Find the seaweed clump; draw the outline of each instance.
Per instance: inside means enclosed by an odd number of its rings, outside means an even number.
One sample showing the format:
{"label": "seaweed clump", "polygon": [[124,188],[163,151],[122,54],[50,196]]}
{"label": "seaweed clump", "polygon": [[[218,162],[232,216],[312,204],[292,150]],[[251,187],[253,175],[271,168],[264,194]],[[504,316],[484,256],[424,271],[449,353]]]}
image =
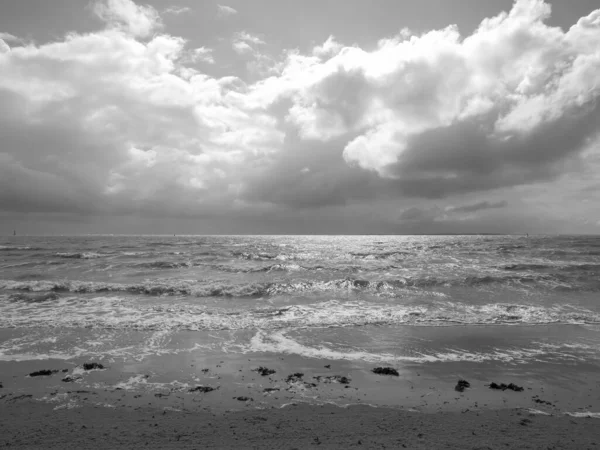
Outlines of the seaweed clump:
{"label": "seaweed clump", "polygon": [[345,376],[338,375],[334,375],[332,376],[319,376],[313,377],[317,380],[320,381],[322,380],[327,383],[335,382],[346,385],[350,383],[350,378]]}
{"label": "seaweed clump", "polygon": [[83,369],[87,371],[94,370],[96,369],[101,370],[105,368],[102,364],[94,362],[90,362],[92,363],[84,363],[83,365]]}
{"label": "seaweed clump", "polygon": [[460,379],[455,387],[455,390],[459,392],[463,392],[465,389],[466,388],[470,388],[470,383],[467,381],[463,379]]}
{"label": "seaweed clump", "polygon": [[377,367],[373,369],[372,368],[372,372],[376,374],[383,375],[399,376],[399,374],[397,370],[393,368],[389,367]]}
{"label": "seaweed clump", "polygon": [[58,370],[54,370],[44,369],[45,370],[41,370],[33,372],[28,375],[31,377],[46,376],[50,376],[54,374],[59,372]]}
{"label": "seaweed clump", "polygon": [[270,369],[266,367],[261,366],[253,370],[257,372],[262,376],[267,376],[273,374],[277,372],[273,369]]}
{"label": "seaweed clump", "polygon": [[288,383],[289,383],[301,381],[304,375],[305,374],[297,372],[288,376],[285,381]]}
{"label": "seaweed clump", "polygon": [[493,382],[489,385],[490,389],[500,390],[504,391],[505,390],[512,390],[516,392],[520,392],[524,390],[524,388],[513,383],[511,383],[507,385],[503,383],[498,384],[494,382]]}
{"label": "seaweed clump", "polygon": [[206,393],[211,392],[219,388],[214,388],[210,386],[202,386],[200,385],[193,388],[189,389],[189,392],[197,392]]}

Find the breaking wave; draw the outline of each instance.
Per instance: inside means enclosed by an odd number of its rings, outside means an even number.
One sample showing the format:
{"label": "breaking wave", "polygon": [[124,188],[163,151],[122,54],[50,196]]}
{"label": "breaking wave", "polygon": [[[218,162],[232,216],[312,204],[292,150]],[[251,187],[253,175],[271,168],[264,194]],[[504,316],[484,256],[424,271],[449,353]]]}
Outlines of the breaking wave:
{"label": "breaking wave", "polygon": [[568,272],[600,272],[600,264],[526,264],[523,263],[519,264],[515,264],[503,266],[502,268],[507,271],[545,271]]}
{"label": "breaking wave", "polygon": [[[124,292],[154,296],[236,297],[265,297],[305,293],[350,292],[362,292],[380,296],[393,296],[406,293],[406,289],[418,289],[450,287],[472,287],[492,285],[504,285],[520,287],[533,286],[562,291],[567,290],[600,291],[600,281],[596,279],[586,284],[569,284],[570,278],[543,273],[534,275],[480,276],[472,276],[456,278],[423,277],[419,278],[402,278],[387,280],[367,280],[348,277],[340,279],[326,280],[307,280],[260,282],[244,284],[229,284],[220,282],[179,280],[157,281],[147,281],[142,283],[126,284],[85,281],[61,280],[0,280],[0,289],[38,292],[45,291],[83,293]],[[276,268],[271,267],[264,270],[290,270],[290,266],[280,266]],[[178,262],[170,267],[182,267]],[[168,263],[158,262],[163,265]]]}
{"label": "breaking wave", "polygon": [[135,265],[137,267],[153,269],[169,269],[188,268],[193,267],[199,265],[191,261],[154,261],[150,262],[146,262]]}
{"label": "breaking wave", "polygon": [[54,255],[61,258],[74,259],[94,259],[103,257],[108,256],[102,254],[91,252],[59,252]]}
{"label": "breaking wave", "polygon": [[26,251],[41,250],[41,248],[28,246],[10,246],[0,245],[0,251]]}
{"label": "breaking wave", "polygon": [[14,297],[7,303],[0,302],[0,326],[45,327],[75,327],[150,330],[219,330],[319,328],[395,325],[432,326],[544,324],[600,324],[600,314],[570,305],[546,307],[518,304],[495,303],[484,305],[472,305],[442,301],[436,301],[426,304],[401,305],[397,304],[375,304],[371,302],[333,300],[306,305],[298,304],[286,307],[266,307],[237,310],[188,304],[144,306],[120,297],[99,297],[85,300],[65,297],[47,298],[40,297],[40,301],[53,301],[52,310],[30,308],[30,297],[22,297],[22,307]]}

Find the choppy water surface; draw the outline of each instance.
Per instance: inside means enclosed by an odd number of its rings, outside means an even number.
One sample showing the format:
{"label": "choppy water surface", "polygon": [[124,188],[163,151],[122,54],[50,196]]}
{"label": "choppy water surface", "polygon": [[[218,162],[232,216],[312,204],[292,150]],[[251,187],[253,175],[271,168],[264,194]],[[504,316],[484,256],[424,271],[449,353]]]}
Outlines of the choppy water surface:
{"label": "choppy water surface", "polygon": [[[188,342],[191,348],[210,347],[215,351],[299,353],[308,356],[378,361],[404,360],[416,363],[451,361],[523,361],[532,358],[588,361],[600,360],[600,237],[420,236],[96,236],[92,237],[7,237],[0,239],[0,328],[22,332],[22,336],[0,341],[0,360],[29,359],[52,355],[65,358],[103,352],[118,357],[173,350],[169,337],[181,332],[210,331],[220,333],[215,342]],[[480,325],[493,325],[495,338],[479,344],[440,339],[439,332],[422,327],[463,327],[454,336],[466,335]],[[547,332],[515,341],[514,326],[546,326]],[[124,337],[133,332],[146,336],[137,346],[127,344]],[[67,343],[84,329],[88,337],[76,347]],[[405,332],[419,326],[419,332]],[[128,347],[132,352],[117,352]]]}

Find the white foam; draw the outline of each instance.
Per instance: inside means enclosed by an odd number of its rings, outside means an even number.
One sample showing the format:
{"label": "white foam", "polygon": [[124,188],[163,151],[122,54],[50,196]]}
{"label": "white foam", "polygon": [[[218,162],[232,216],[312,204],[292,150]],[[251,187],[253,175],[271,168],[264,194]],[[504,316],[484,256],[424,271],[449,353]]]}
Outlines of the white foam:
{"label": "white foam", "polygon": [[341,352],[333,350],[324,346],[318,347],[311,347],[303,345],[286,336],[281,332],[276,332],[268,335],[260,330],[251,340],[249,345],[246,349],[247,352],[259,352],[272,353],[295,354],[311,358],[338,360],[353,360],[377,362],[384,361],[391,361],[395,359],[394,355],[388,354],[383,354],[379,355],[366,352]]}
{"label": "white foam", "polygon": [[22,353],[16,354],[7,354],[0,351],[0,361],[9,361],[18,362],[34,360],[49,360],[53,359],[60,360],[68,360],[77,358],[82,355],[79,353],[70,354],[64,353],[58,353],[52,352],[45,354]]}
{"label": "white foam", "polygon": [[572,417],[579,418],[593,418],[600,419],[600,412],[565,412],[564,414]]}
{"label": "white foam", "polygon": [[[130,378],[126,381],[118,383],[110,387],[115,390],[138,391],[157,391],[161,390],[178,391],[182,391],[190,388],[190,384],[181,382],[175,380],[168,383],[149,382],[147,375],[138,374]],[[98,383],[97,387],[101,388],[106,386]]]}
{"label": "white foam", "polygon": [[553,415],[549,413],[544,411],[532,408],[527,408],[524,410],[531,414],[540,415],[550,416]]}
{"label": "white foam", "polygon": [[70,409],[79,408],[83,406],[81,405],[74,400],[69,400],[68,402],[61,405],[59,405],[52,409],[55,410],[53,411],[64,409]]}
{"label": "white foam", "polygon": [[[16,301],[0,302],[0,327],[29,327],[102,328],[148,330],[217,330],[303,328],[340,327],[391,324],[438,326],[481,324],[522,324],[577,323],[600,321],[600,315],[586,309],[563,306],[543,307],[539,306],[503,304],[473,305],[449,302],[439,298],[426,304],[386,304],[377,302],[332,300],[310,304],[298,304],[278,309],[234,310],[216,307],[209,308],[191,304],[171,303],[165,299],[160,300],[161,304],[150,306],[131,297],[107,296],[84,297],[72,295],[36,304]],[[46,282],[29,286],[31,290],[44,290]]]}
{"label": "white foam", "polygon": [[524,362],[534,360],[536,356],[544,354],[545,350],[537,349],[513,349],[507,350],[493,349],[489,352],[470,352],[462,349],[450,350],[430,354],[416,353],[417,356],[395,355],[388,353],[372,353],[364,351],[342,351],[334,350],[325,346],[313,347],[302,344],[291,338],[281,331],[269,333],[265,331],[259,331],[252,338],[249,345],[242,347],[241,351],[245,353],[254,352],[294,354],[309,358],[336,360],[360,361],[374,363],[393,363],[397,364],[410,363],[457,362],[483,362],[487,361],[514,362]]}

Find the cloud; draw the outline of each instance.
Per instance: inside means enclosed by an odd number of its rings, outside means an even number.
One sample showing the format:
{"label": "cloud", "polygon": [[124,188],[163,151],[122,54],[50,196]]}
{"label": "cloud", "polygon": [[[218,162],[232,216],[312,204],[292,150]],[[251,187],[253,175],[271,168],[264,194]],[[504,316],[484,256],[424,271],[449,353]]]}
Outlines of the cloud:
{"label": "cloud", "polygon": [[[0,56],[0,133],[3,137],[0,149],[0,209],[16,211],[68,211],[82,213],[177,215],[200,215],[245,208],[234,202],[239,197],[241,173],[281,147],[283,135],[276,127],[276,120],[239,93],[245,89],[244,83],[235,77],[213,78],[190,69],[181,61],[187,56],[184,39],[166,35],[156,35],[147,42],[141,42],[127,29],[115,28],[110,24],[104,31],[86,34],[70,34],[62,41],[37,46],[15,47]],[[210,51],[201,48],[195,55],[206,56]]]}
{"label": "cloud", "polygon": [[[272,218],[291,225],[311,213],[314,220],[344,221],[348,211],[363,215],[365,225],[380,219],[390,225],[447,222],[473,216],[482,219],[500,213],[499,208],[516,211],[514,190],[572,177],[560,185],[565,195],[577,195],[578,174],[586,174],[585,189],[599,182],[590,175],[600,164],[586,155],[590,148],[600,148],[600,10],[591,13],[565,31],[546,25],[551,6],[538,0],[518,0],[510,11],[484,20],[472,34],[463,37],[453,26],[415,36],[406,31],[381,40],[373,50],[344,45],[331,37],[305,54],[295,49],[275,56],[261,37],[242,31],[233,36],[232,45],[255,70],[221,77],[207,76],[195,62],[213,63],[219,53],[203,46],[189,48],[186,39],[164,33],[157,10],[125,0],[108,0],[92,6],[106,27],[92,33],[68,33],[63,40],[37,45],[1,38],[0,56],[0,210],[26,213],[51,211],[82,214],[141,214],[161,216]],[[480,201],[482,191],[490,199],[507,199]]]}
{"label": "cloud", "polygon": [[261,44],[265,44],[265,42],[257,36],[243,31],[240,32],[236,32],[234,36],[234,40],[246,42],[248,43],[260,45]]}
{"label": "cloud", "polygon": [[343,48],[342,44],[337,42],[333,36],[329,36],[327,40],[321,45],[314,47],[312,54],[319,57],[325,57],[333,55],[338,53]]}
{"label": "cloud", "polygon": [[228,17],[237,14],[238,12],[237,10],[229,6],[217,4],[218,12],[218,16],[221,17]]}
{"label": "cloud", "polygon": [[0,39],[6,42],[13,42],[21,44],[24,44],[25,42],[24,40],[20,38],[9,33],[1,32],[0,33]]}
{"label": "cloud", "polygon": [[357,47],[341,47],[331,39],[313,50],[313,57],[292,53],[280,79],[269,80],[270,88],[293,101],[287,117],[289,123],[297,127],[302,138],[327,142],[344,137],[342,152],[345,161],[393,182],[397,192],[407,195],[432,198],[553,179],[562,172],[562,160],[580,155],[588,138],[599,132],[600,114],[598,99],[600,95],[600,29],[597,10],[565,32],[545,24],[550,12],[550,6],[538,0],[518,0],[511,11],[483,21],[473,35],[462,37],[455,26],[408,37],[405,33],[380,41],[376,49],[369,52]]}
{"label": "cloud", "polygon": [[473,204],[455,207],[447,207],[445,210],[446,213],[452,214],[473,213],[482,210],[504,208],[509,204],[505,201],[501,201],[495,202],[482,201],[484,202],[478,202]]}
{"label": "cloud", "polygon": [[257,48],[266,45],[264,40],[257,36],[243,31],[234,33],[232,41],[232,48],[239,56],[244,56],[247,62],[246,67],[249,74],[257,75],[261,77],[267,76],[278,72],[278,64],[276,60],[262,50]]}
{"label": "cloud", "polygon": [[232,47],[237,53],[242,54],[252,54],[256,53],[255,46],[262,45],[266,43],[257,36],[251,34],[244,31],[234,33],[232,43]]}
{"label": "cloud", "polygon": [[93,12],[111,28],[125,31],[134,36],[142,38],[147,37],[152,34],[155,30],[160,29],[162,25],[159,14],[152,6],[137,5],[131,0],[102,0],[93,4]]}
{"label": "cloud", "polygon": [[473,214],[483,210],[498,209],[508,207],[508,202],[503,200],[495,202],[483,201],[461,206],[449,206],[442,208],[436,205],[428,207],[410,207],[402,210],[398,217],[401,222],[425,222],[461,220],[468,218],[472,218]]}
{"label": "cloud", "polygon": [[178,15],[190,12],[193,10],[189,7],[171,6],[163,10],[163,13],[166,14]]}
{"label": "cloud", "polygon": [[213,50],[205,47],[199,47],[194,49],[193,49],[186,52],[185,56],[182,57],[181,62],[184,63],[191,63],[204,62],[210,64],[214,64],[215,62],[213,55]]}
{"label": "cloud", "polygon": [[22,45],[25,44],[25,40],[22,39],[9,33],[0,32],[0,53],[9,52],[11,48],[9,43],[13,43]]}
{"label": "cloud", "polygon": [[234,41],[232,44],[232,48],[239,54],[250,54],[254,52],[254,51],[253,47],[248,44],[247,42],[243,41]]}
{"label": "cloud", "polygon": [[435,220],[443,214],[442,210],[438,207],[424,208],[412,207],[404,210],[400,213],[399,218],[402,221],[416,222],[431,221]]}

